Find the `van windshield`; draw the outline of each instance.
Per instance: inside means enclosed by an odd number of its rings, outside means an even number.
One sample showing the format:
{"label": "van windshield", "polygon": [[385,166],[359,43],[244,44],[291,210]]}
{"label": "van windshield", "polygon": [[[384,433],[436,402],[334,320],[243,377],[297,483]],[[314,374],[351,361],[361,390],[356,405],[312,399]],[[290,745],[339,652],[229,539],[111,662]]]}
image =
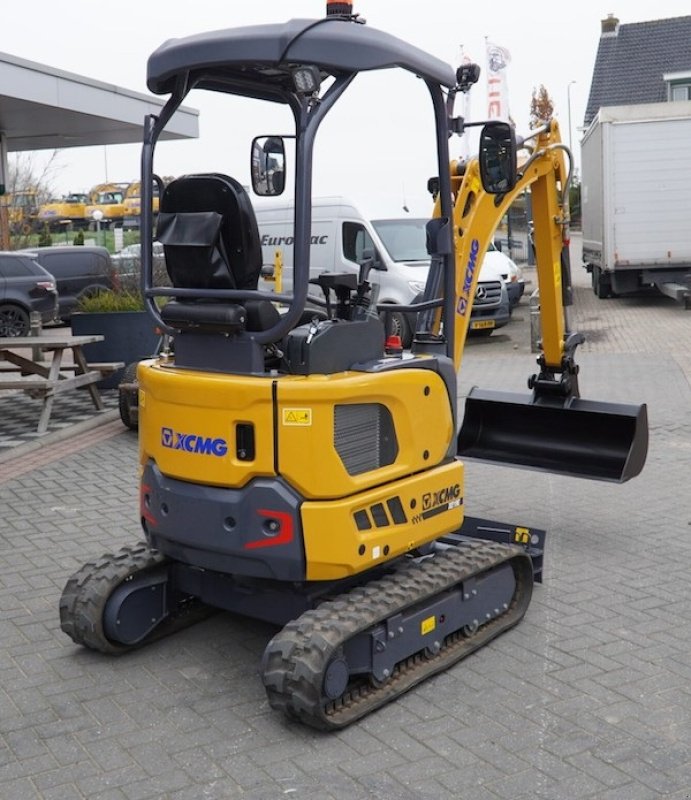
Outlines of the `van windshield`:
{"label": "van windshield", "polygon": [[426,248],[426,234],[425,227],[428,220],[422,218],[373,220],[372,224],[383,244],[394,262],[409,262],[418,261],[427,263],[431,260]]}

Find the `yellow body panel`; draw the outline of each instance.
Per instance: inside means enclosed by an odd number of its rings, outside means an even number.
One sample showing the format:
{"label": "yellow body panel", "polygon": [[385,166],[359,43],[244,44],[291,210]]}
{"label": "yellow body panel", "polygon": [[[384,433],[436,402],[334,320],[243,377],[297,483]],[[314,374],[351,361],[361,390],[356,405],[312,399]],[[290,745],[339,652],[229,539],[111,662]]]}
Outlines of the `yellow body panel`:
{"label": "yellow body panel", "polygon": [[[428,471],[359,494],[343,500],[306,502],[301,506],[308,580],[328,580],[344,578],[375,566],[460,527],[463,520],[463,465],[456,460]],[[366,516],[371,527],[361,530],[356,523],[356,513]]]}
{"label": "yellow body panel", "polygon": [[[140,362],[137,374],[140,387],[140,403],[139,444],[141,465],[151,457],[166,476],[204,485],[241,487],[254,477],[274,475],[272,381],[269,377],[232,376],[159,366],[154,360]],[[253,423],[255,434],[255,457],[253,461],[239,460],[236,454],[236,426],[241,423]],[[202,452],[205,443],[209,452]]]}
{"label": "yellow body panel", "polygon": [[[446,455],[454,433],[452,402],[443,379],[434,371],[414,367],[376,373],[347,372],[333,375],[288,376],[220,374],[177,368],[163,359],[143,361],[138,366],[140,454],[142,468],[152,459],[166,477],[207,486],[240,489],[254,479],[277,477],[293,488],[304,500],[300,506],[308,580],[331,580],[355,574],[458,528],[462,522],[462,465]],[[337,426],[335,408],[354,404],[366,406],[366,414],[374,403],[389,410],[392,428],[376,414],[366,417],[365,429]],[[346,444],[359,455],[365,447],[376,449],[393,429],[397,446],[384,445],[376,459],[357,474],[358,469],[344,452]],[[252,424],[255,437],[255,453],[252,461],[237,458],[237,424]]]}
{"label": "yellow body panel", "polygon": [[[432,370],[402,369],[388,372],[372,373],[349,372],[327,376],[319,375],[278,379],[278,461],[280,474],[307,499],[347,497],[370,487],[388,483],[409,474],[431,468],[443,460],[454,434],[451,402],[444,381]],[[392,464],[357,475],[350,475],[336,450],[334,442],[334,406],[339,404],[381,404],[389,410],[393,418],[398,448],[395,460]]]}
{"label": "yellow body panel", "polygon": [[[451,402],[443,380],[433,371],[412,369],[371,374],[351,372],[335,375],[261,377],[209,373],[158,365],[156,361],[145,361],[139,365],[140,405],[140,447],[141,463],[152,457],[166,475],[188,481],[238,488],[257,476],[274,475],[274,431],[273,384],[277,386],[276,430],[278,473],[306,499],[341,498],[432,467],[444,460],[453,432]],[[398,449],[393,463],[357,475],[349,474],[334,445],[334,406],[344,404],[381,404],[392,414]],[[255,459],[250,462],[235,458],[235,425],[250,422],[255,428]],[[196,452],[197,440],[180,441],[179,434],[214,441],[221,438],[226,444],[228,452],[199,460],[203,453]]]}

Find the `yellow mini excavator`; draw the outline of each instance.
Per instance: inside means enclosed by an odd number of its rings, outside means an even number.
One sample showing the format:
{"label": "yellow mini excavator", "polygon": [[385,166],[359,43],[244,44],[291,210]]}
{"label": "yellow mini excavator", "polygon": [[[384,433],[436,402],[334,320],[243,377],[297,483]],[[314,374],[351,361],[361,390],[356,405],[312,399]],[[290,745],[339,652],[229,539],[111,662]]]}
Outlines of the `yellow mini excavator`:
{"label": "yellow mini excavator", "polygon": [[[61,628],[77,643],[108,653],[122,653],[189,624],[211,605],[282,626],[265,649],[261,674],[272,707],[319,729],[340,729],[464,657],[518,622],[527,610],[540,557],[530,530],[464,522],[463,456],[617,482],[636,476],[643,467],[647,449],[646,407],[580,399],[574,352],[582,337],[567,328],[564,309],[570,290],[567,250],[569,155],[553,122],[518,144],[512,126],[498,120],[483,123],[476,160],[450,161],[449,138],[469,126],[452,112],[455,94],[467,89],[468,73],[381,31],[366,26],[348,3],[328,1],[325,18],[223,30],[167,41],[148,60],[148,88],[170,96],[160,114],[146,119],[142,160],[143,292],[154,323],[174,336],[174,348],[139,364],[140,414],[141,524],[147,541],[86,564],[67,581],[60,603]],[[320,124],[360,71],[402,69],[424,81],[431,101],[438,158],[434,208],[426,233],[431,265],[424,295],[414,306],[378,307],[368,277],[373,261],[365,251],[359,274],[326,272],[310,280],[311,187],[313,146]],[[295,119],[293,288],[290,294],[258,291],[262,259],[256,220],[248,195],[240,182],[220,173],[189,174],[173,180],[162,192],[155,234],[164,247],[170,286],[155,286],[152,277],[154,150],[161,131],[192,88],[285,104]],[[496,225],[518,193],[531,186],[544,350],[526,396],[473,390],[459,427],[456,384],[481,262]],[[286,136],[260,136],[253,141],[250,164],[254,191],[263,197],[282,193],[287,183]],[[410,353],[386,340],[381,311],[417,312],[417,331]],[[517,170],[517,146],[529,147],[529,159]]]}

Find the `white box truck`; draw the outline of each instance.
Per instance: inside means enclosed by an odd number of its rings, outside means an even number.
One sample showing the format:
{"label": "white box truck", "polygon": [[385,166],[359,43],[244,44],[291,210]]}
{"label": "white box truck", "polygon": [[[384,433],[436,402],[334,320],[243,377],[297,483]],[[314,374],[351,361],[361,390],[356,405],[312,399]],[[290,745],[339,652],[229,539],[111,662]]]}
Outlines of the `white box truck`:
{"label": "white box truck", "polygon": [[585,134],[582,143],[582,213],[584,266],[591,273],[593,290],[598,297],[634,293],[653,286],[689,307],[691,285],[691,101],[675,102],[601,108]]}
{"label": "white box truck", "polygon": [[[313,198],[310,264],[311,278],[325,272],[358,272],[365,252],[371,251],[376,259],[368,280],[379,285],[378,304],[410,304],[424,289],[431,260],[426,250],[425,219],[409,217],[375,220],[365,219],[352,202],[342,197]],[[503,253],[494,250],[485,255],[471,318],[471,330],[488,334],[508,323],[511,314],[505,275],[511,263]],[[267,203],[255,205],[265,267],[273,266],[278,250],[282,264],[282,289],[289,292],[292,286],[293,248],[293,205],[289,203]],[[412,340],[415,314],[389,313],[389,332],[400,334],[404,347],[409,347]],[[262,287],[271,291],[271,286],[265,282]]]}

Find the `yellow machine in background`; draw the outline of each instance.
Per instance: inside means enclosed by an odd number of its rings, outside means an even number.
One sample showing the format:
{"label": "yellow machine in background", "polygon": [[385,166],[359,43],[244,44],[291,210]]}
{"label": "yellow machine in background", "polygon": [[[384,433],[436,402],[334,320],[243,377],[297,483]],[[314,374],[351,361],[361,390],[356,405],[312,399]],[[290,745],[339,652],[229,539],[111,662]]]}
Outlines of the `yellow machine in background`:
{"label": "yellow machine in background", "polygon": [[[449,158],[449,135],[463,133],[467,123],[452,114],[454,97],[467,89],[467,72],[361,22],[348,3],[327,1],[327,18],[219,31],[166,42],[148,60],[148,88],[170,96],[159,117],[147,117],[142,160],[142,289],[153,321],[174,336],[174,348],[139,364],[140,519],[146,542],[86,564],[67,581],[60,603],[61,627],[74,641],[102,652],[123,652],[188,624],[202,603],[282,625],[265,650],[261,673],[271,706],[318,729],[340,729],[471,653],[520,621],[529,605],[535,572],[539,580],[543,537],[524,527],[466,519],[462,455],[620,483],[638,475],[646,459],[647,435],[646,407],[580,399],[574,352],[582,337],[568,329],[568,154],[554,122],[518,143],[512,125],[496,120],[482,125],[478,158],[462,164]],[[429,91],[437,152],[434,211],[426,229],[430,267],[423,299],[413,306],[377,306],[368,277],[375,259],[364,256],[359,273],[325,273],[310,281],[312,153],[320,124],[360,71],[390,69],[392,64],[423,81]],[[155,236],[164,248],[170,286],[153,285],[153,150],[166,124],[192,88],[286,104],[295,118],[293,293],[258,291],[263,254],[253,206],[242,183],[220,172],[185,175],[171,182],[162,193]],[[516,194],[531,185],[543,337],[540,372],[530,379],[530,395],[472,391],[459,425],[457,380],[482,259],[500,219]],[[282,136],[256,137],[250,161],[253,191],[261,197],[284,192],[287,160]],[[418,312],[417,330],[409,353],[386,341],[381,311]],[[519,172],[516,155],[519,145],[533,151]]]}
{"label": "yellow machine in background", "polygon": [[[133,181],[128,187],[125,193],[124,202],[123,228],[127,229],[139,229],[141,222],[141,181]],[[160,190],[174,179],[171,177],[164,177],[159,184],[158,180],[154,181],[152,201],[152,211],[155,219],[158,213],[160,198]]]}
{"label": "yellow machine in background", "polygon": [[61,230],[67,227],[78,229],[88,228],[89,222],[86,216],[86,208],[88,200],[87,193],[68,193],[59,200],[52,200],[41,205],[38,210],[38,222],[40,226],[48,225],[51,230]]}
{"label": "yellow machine in background", "polygon": [[85,209],[85,217],[90,222],[95,219],[94,212],[98,211],[103,215],[100,221],[101,226],[106,227],[122,223],[125,214],[124,197],[129,183],[104,183],[93,187],[89,193],[88,202]]}
{"label": "yellow machine in background", "polygon": [[20,191],[10,192],[2,197],[2,202],[8,209],[8,220],[10,233],[28,235],[36,229],[39,201],[39,192],[34,188]]}
{"label": "yellow machine in background", "polygon": [[[141,185],[140,181],[135,181],[130,183],[126,191],[124,201],[123,227],[128,228],[140,228],[141,196]],[[154,201],[154,212],[157,213],[158,209],[158,196]]]}

